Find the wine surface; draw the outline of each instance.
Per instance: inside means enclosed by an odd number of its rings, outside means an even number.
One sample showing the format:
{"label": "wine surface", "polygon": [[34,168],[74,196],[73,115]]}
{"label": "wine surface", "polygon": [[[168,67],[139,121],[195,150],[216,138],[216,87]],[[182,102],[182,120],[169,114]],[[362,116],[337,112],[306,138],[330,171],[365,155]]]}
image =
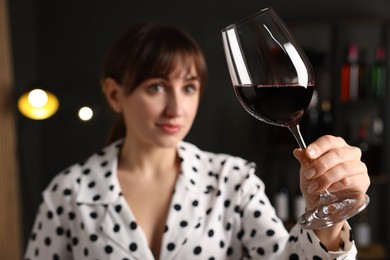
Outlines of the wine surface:
{"label": "wine surface", "polygon": [[306,87],[298,85],[239,85],[234,86],[234,90],[241,104],[251,115],[264,122],[279,126],[287,127],[295,125],[299,123],[305,110],[306,110],[310,102],[313,92],[314,87],[310,86]]}

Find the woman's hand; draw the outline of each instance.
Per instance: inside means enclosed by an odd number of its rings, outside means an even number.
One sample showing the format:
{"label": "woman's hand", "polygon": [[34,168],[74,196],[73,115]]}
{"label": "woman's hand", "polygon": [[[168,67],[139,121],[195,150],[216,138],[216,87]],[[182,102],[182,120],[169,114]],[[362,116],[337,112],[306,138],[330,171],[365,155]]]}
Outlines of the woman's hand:
{"label": "woman's hand", "polygon": [[308,209],[313,209],[318,203],[320,193],[326,189],[331,193],[340,194],[346,194],[352,192],[356,192],[365,194],[370,184],[370,180],[368,174],[366,165],[361,160],[361,149],[348,145],[342,138],[328,135],[321,137],[314,142],[307,146],[306,150],[298,149],[294,149],[294,155],[299,161],[301,166],[300,171],[300,188],[305,200]]}
{"label": "woman's hand", "polygon": [[[361,149],[348,145],[342,138],[326,135],[318,139],[309,145],[305,150],[299,149],[294,149],[294,155],[299,161],[301,165],[300,172],[300,188],[305,200],[308,209],[314,209],[319,202],[319,195],[326,189],[332,193],[336,194],[360,193],[362,201],[370,183],[366,165],[361,160]],[[339,249],[340,239],[340,233],[343,225],[342,222],[327,228],[313,230],[329,251],[336,251]]]}

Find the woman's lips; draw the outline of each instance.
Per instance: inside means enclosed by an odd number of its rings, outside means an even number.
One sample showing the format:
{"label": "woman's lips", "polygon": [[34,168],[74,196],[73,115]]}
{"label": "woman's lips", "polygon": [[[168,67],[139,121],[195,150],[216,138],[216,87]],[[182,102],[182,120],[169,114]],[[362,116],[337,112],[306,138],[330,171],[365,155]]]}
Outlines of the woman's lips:
{"label": "woman's lips", "polygon": [[181,126],[176,124],[158,124],[159,128],[163,130],[165,132],[171,134],[175,134],[179,132],[181,128]]}

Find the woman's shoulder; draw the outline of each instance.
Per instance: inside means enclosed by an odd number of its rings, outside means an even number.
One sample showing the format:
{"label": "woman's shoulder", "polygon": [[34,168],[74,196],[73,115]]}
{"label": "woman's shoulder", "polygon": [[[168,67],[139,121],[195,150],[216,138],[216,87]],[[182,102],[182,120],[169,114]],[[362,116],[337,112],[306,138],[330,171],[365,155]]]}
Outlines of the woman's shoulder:
{"label": "woman's shoulder", "polygon": [[112,168],[112,165],[115,161],[120,143],[116,142],[111,144],[92,154],[84,160],[73,164],[69,166],[54,176],[44,191],[44,196],[58,197],[58,196],[70,198],[75,197],[81,188],[86,185],[93,185],[101,176],[106,177]]}

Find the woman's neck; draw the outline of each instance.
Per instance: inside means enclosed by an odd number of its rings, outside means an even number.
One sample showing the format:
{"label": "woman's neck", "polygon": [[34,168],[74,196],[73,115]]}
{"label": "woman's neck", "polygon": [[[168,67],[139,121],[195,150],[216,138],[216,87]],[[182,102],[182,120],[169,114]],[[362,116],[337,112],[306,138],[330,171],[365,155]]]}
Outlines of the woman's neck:
{"label": "woman's neck", "polygon": [[172,147],[168,148],[152,146],[144,143],[136,142],[128,140],[125,140],[122,147],[119,157],[118,168],[126,172],[137,174],[142,174],[146,176],[154,177],[158,174],[166,172],[172,172],[172,170],[178,170],[179,164],[178,156],[176,147]]}

